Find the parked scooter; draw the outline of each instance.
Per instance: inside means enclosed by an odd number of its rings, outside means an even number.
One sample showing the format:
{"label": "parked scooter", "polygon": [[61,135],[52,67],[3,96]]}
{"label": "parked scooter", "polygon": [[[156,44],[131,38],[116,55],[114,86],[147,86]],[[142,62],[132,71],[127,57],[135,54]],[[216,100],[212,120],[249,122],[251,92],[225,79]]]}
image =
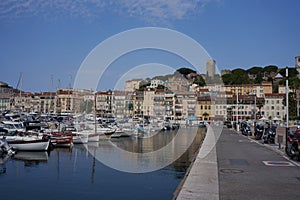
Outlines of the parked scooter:
{"label": "parked scooter", "polygon": [[264,130],[264,126],[261,124],[257,124],[255,128],[255,133],[254,131],[255,138],[256,140],[260,140],[262,138]]}
{"label": "parked scooter", "polygon": [[300,161],[300,130],[299,128],[294,132],[289,132],[288,136],[287,141],[286,153],[291,159],[296,158],[297,161]]}
{"label": "parked scooter", "polygon": [[270,127],[268,128],[264,131],[263,138],[263,142],[269,144],[274,144],[275,142],[276,129],[274,127]]}
{"label": "parked scooter", "polygon": [[243,123],[242,128],[242,134],[246,136],[251,136],[252,134],[250,127],[250,125],[246,123]]}

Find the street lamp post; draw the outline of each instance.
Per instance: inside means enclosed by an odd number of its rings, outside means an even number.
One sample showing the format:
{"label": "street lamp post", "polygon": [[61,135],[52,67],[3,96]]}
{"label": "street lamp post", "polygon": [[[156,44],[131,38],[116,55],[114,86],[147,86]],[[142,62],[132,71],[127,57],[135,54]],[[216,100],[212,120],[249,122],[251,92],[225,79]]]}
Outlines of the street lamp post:
{"label": "street lamp post", "polygon": [[237,108],[236,119],[236,129],[238,133],[239,129],[238,118],[238,110],[239,112],[238,103],[238,88],[236,91],[236,99],[237,97],[236,102],[237,100],[236,104]]}
{"label": "street lamp post", "polygon": [[256,93],[254,93],[254,130],[256,130]]}
{"label": "street lamp post", "polygon": [[288,83],[288,68],[286,65],[286,130],[285,141],[286,139],[285,145],[286,151],[287,149],[287,141],[289,129],[289,112],[288,97],[289,90]]}

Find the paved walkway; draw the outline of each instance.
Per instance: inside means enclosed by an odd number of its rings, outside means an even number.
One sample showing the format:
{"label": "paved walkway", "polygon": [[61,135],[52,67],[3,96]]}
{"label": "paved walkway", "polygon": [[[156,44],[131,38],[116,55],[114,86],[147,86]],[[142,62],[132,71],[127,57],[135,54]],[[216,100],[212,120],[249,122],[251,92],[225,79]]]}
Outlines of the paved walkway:
{"label": "paved walkway", "polygon": [[[224,200],[245,199],[295,199],[299,198],[300,174],[300,163],[288,160],[283,155],[285,154],[281,151],[278,151],[277,147],[262,144],[241,135],[230,129],[224,128],[219,138],[213,133],[208,133],[197,157],[179,193],[177,199],[220,199]],[[217,146],[213,145],[217,139]]]}

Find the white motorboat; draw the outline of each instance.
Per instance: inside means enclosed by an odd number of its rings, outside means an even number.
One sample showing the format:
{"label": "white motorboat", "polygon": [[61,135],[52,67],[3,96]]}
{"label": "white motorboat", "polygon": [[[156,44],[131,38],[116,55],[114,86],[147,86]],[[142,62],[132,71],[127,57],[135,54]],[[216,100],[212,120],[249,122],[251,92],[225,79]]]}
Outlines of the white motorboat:
{"label": "white motorboat", "polygon": [[49,144],[50,144],[50,140],[48,139],[31,139],[33,138],[28,139],[27,137],[23,137],[21,140],[21,138],[17,140],[7,140],[8,144],[14,149],[22,151],[44,151],[48,150]]}

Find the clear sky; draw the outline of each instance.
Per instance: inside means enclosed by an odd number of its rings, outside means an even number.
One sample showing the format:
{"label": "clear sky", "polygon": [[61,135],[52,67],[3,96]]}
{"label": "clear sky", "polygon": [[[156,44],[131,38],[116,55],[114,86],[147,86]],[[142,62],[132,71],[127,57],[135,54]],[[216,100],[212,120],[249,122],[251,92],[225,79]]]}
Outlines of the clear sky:
{"label": "clear sky", "polygon": [[[56,0],[1,0],[0,5],[0,64],[1,68],[0,81],[6,82],[10,85],[16,87],[21,71],[23,75],[23,90],[35,92],[47,91],[51,90],[50,81],[53,76],[53,82],[52,91],[56,87],[60,78],[60,87],[67,87],[70,79],[72,84],[77,71],[84,59],[94,47],[109,37],[121,32],[134,28],[153,26],[169,28],[186,34],[202,45],[216,62],[219,69],[233,69],[238,67],[247,69],[254,66],[276,65],[282,67],[295,65],[295,56],[300,55],[300,11],[300,1],[296,0],[168,0],[161,1],[155,0],[126,0],[122,1],[96,0],[69,1]],[[157,52],[151,52],[151,56],[143,56],[142,52],[134,58],[128,58],[114,63],[115,67],[100,84],[99,89],[108,89],[114,87],[111,80],[122,76],[112,73],[120,68],[125,73],[127,68],[131,65],[141,65],[145,63],[161,63],[177,68],[188,65],[184,62],[167,55],[162,56]]]}

